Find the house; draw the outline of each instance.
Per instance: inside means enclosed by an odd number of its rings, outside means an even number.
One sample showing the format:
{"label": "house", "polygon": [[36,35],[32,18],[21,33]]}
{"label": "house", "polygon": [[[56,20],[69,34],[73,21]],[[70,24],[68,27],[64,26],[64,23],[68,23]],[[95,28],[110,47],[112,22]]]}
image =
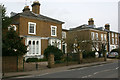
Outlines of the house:
{"label": "house", "polygon": [[66,41],[68,30],[66,29],[62,29],[62,49],[63,53],[67,53],[67,45]]}
{"label": "house", "polygon": [[[110,25],[108,24],[105,25],[105,27],[97,27],[94,25],[94,21],[93,18],[90,18],[88,22],[88,24],[84,24],[75,28],[71,28],[68,32],[67,34],[68,34],[67,38],[72,38],[76,39],[78,38],[83,41],[89,42],[89,44],[84,44],[88,46],[85,47],[85,50],[90,51],[97,51],[101,50],[103,44],[105,45],[105,49],[109,52],[114,49],[118,48],[119,46],[119,36],[117,32],[110,31]],[[75,52],[74,49],[73,51]]]}
{"label": "house", "polygon": [[114,49],[118,48],[119,46],[119,33],[112,31],[110,31],[110,26],[111,25],[107,24],[105,26],[105,31],[107,32],[109,44],[108,42],[108,50],[109,52],[113,50]]}
{"label": "house", "polygon": [[[101,28],[103,27],[97,28],[96,27],[94,24],[94,22],[93,18],[90,18],[88,22],[88,26],[87,24],[84,24],[75,28],[70,29],[70,32],[69,30],[68,35],[73,36],[75,37],[73,38],[77,37],[75,38],[79,38],[79,40],[90,42],[93,42],[89,44],[84,44],[86,45],[85,49],[86,48],[85,50],[90,51],[95,51],[93,50],[99,51],[101,47],[100,47],[102,43],[107,43],[107,32],[103,30],[105,29]],[[107,50],[107,45],[106,48]]]}
{"label": "house", "polygon": [[62,37],[62,24],[64,24],[64,22],[58,20],[45,16],[40,13],[40,5],[39,1],[34,1],[32,5],[32,10],[31,12],[29,6],[25,6],[23,10],[23,12],[15,14],[12,15],[13,22],[12,23],[13,26],[16,31],[19,35],[19,36],[24,38],[24,41],[23,41],[25,45],[28,45],[28,51],[25,56],[24,54],[25,59],[30,58],[43,58],[44,54],[43,54],[45,49],[46,49],[48,45],[53,45],[57,44],[57,47],[60,49],[62,49],[62,45],[61,41]]}

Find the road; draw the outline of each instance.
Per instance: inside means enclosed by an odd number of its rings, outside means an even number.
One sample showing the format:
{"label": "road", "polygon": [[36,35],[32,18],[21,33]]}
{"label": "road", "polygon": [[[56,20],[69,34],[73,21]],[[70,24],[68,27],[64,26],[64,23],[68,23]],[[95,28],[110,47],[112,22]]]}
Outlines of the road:
{"label": "road", "polygon": [[77,68],[66,70],[60,72],[52,73],[46,73],[41,75],[37,75],[32,78],[118,78],[118,70],[119,66],[118,68],[118,62],[114,62],[114,63],[105,64],[93,66],[89,67]]}

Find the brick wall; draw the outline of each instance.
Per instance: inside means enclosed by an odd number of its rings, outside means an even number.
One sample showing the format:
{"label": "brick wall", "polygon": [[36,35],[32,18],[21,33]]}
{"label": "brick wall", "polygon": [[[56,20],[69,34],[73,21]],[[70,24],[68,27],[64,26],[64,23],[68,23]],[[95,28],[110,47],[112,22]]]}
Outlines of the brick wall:
{"label": "brick wall", "polygon": [[15,56],[4,56],[6,57],[2,57],[2,72],[8,72],[17,71],[17,57]]}
{"label": "brick wall", "polygon": [[2,57],[2,72],[8,72],[21,71],[23,70],[23,57],[22,56],[16,57],[18,56],[6,56]]}

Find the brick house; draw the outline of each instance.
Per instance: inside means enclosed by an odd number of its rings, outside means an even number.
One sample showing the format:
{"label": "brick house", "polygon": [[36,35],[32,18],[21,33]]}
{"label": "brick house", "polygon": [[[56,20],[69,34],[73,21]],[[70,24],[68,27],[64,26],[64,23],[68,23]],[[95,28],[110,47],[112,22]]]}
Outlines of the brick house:
{"label": "brick house", "polygon": [[[107,45],[105,47],[108,52],[109,52],[114,49],[119,47],[119,37],[117,32],[114,32],[109,30],[110,26],[109,24],[106,24],[104,29],[104,27],[97,27],[94,25],[94,21],[93,18],[90,18],[88,22],[88,25],[86,24],[79,26],[75,28],[71,28],[68,32],[67,34],[69,35],[67,37],[71,36],[71,38],[75,38],[77,35],[77,37],[81,37],[84,41],[90,41],[94,42],[92,44],[88,44],[86,47],[86,50],[89,51],[94,51],[96,48],[96,51],[99,51],[101,47],[100,43],[104,44],[103,43]],[[73,36],[75,37],[72,37]]]}
{"label": "brick house", "polygon": [[53,44],[57,43],[57,47],[60,49],[62,49],[61,41],[62,37],[62,24],[64,24],[64,22],[48,17],[40,14],[40,3],[38,1],[34,1],[32,5],[32,10],[31,12],[29,6],[25,6],[23,10],[23,12],[15,14],[12,14],[13,21],[12,24],[14,28],[19,35],[19,36],[24,38],[24,41],[22,41],[26,44],[24,45],[28,45],[28,51],[25,56],[24,54],[25,59],[30,58],[43,58],[43,54],[45,49],[46,49],[48,45],[55,45]]}
{"label": "brick house", "polygon": [[119,46],[119,33],[112,31],[110,31],[110,26],[111,25],[107,24],[105,26],[105,31],[107,32],[109,44],[108,42],[108,50],[109,52],[113,50],[114,49],[118,48]]}
{"label": "brick house", "polygon": [[62,29],[62,49],[63,53],[67,53],[67,45],[66,41],[68,30],[64,29]]}

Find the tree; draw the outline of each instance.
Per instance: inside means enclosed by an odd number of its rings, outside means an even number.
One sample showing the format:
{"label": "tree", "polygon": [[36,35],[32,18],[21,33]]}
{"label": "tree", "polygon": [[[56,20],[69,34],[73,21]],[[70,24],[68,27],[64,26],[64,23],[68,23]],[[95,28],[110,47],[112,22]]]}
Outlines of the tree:
{"label": "tree", "polygon": [[3,42],[2,47],[2,55],[5,56],[16,56],[25,55],[23,54],[27,53],[27,46],[24,45],[22,41],[24,39],[20,37],[19,37],[16,32],[15,32],[13,28],[10,29],[10,30],[6,32],[6,33],[3,37],[2,44]]}
{"label": "tree", "polygon": [[5,9],[4,5],[0,5],[0,6],[2,10],[2,56],[15,56],[24,55],[27,51],[27,46],[25,46],[22,42],[23,38],[19,37],[19,35],[15,32],[17,31],[13,31],[15,30],[11,27],[9,31],[7,28],[8,28],[8,25],[9,27],[12,21],[10,17],[6,16],[6,7]]}
{"label": "tree", "polygon": [[54,54],[55,58],[55,62],[57,60],[61,60],[64,54],[63,54],[61,50],[54,46],[50,46],[52,45],[48,46],[44,51],[44,54],[47,59],[50,54]]}
{"label": "tree", "polygon": [[5,9],[4,5],[0,5],[0,7],[2,11],[2,29],[6,29],[10,24],[12,21],[12,19],[8,16],[6,16],[6,7]]}
{"label": "tree", "polygon": [[79,57],[79,63],[82,63],[83,53],[85,51],[86,51],[89,44],[88,40],[87,39],[85,35],[84,37],[82,33],[81,35],[78,31],[72,31],[68,32],[68,33],[66,41],[68,50],[69,53],[73,52],[74,53],[78,53],[79,54],[78,59]]}

